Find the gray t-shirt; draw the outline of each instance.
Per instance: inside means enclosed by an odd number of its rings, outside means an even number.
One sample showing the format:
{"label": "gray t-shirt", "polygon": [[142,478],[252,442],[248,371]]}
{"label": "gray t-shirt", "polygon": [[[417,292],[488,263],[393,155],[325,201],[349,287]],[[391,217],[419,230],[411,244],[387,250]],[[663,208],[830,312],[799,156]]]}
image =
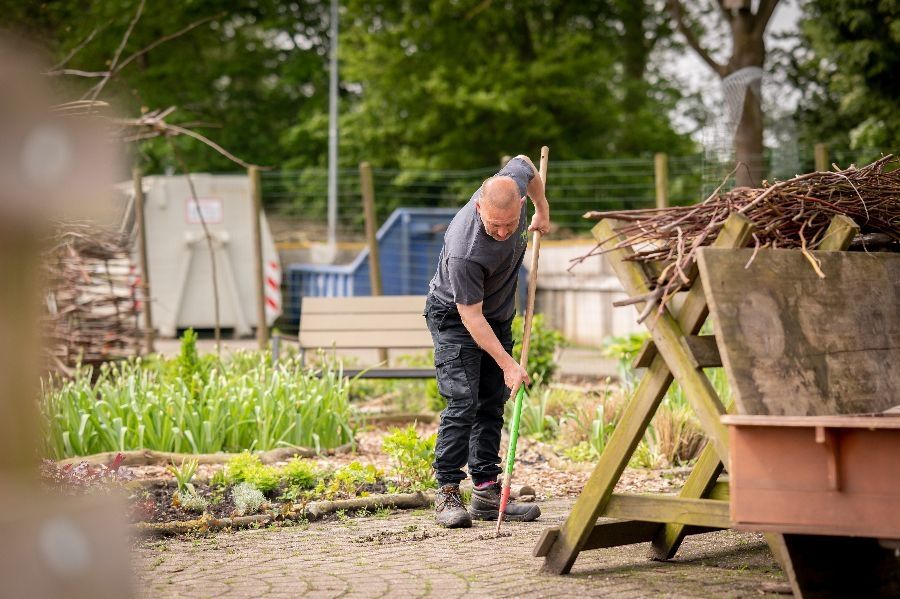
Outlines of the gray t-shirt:
{"label": "gray t-shirt", "polygon": [[[430,293],[442,303],[470,305],[483,301],[482,312],[486,318],[501,321],[512,317],[515,309],[515,295],[518,271],[522,262],[527,242],[527,229],[526,206],[523,205],[516,232],[504,241],[497,241],[487,234],[475,206],[475,201],[482,196],[480,187],[452,220],[446,232],[437,270],[430,284]],[[526,196],[528,184],[534,176],[533,168],[522,158],[513,158],[496,175],[507,176],[514,180],[522,197]]]}

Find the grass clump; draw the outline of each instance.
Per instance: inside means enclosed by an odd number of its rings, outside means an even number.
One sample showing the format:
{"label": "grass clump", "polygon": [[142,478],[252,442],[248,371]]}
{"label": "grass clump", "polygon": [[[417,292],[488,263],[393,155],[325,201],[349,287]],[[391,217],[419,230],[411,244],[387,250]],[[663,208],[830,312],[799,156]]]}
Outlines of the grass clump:
{"label": "grass clump", "polygon": [[321,480],[313,491],[314,495],[330,499],[369,495],[379,481],[383,478],[383,473],[372,464],[364,464],[354,461],[338,469],[327,479]]}

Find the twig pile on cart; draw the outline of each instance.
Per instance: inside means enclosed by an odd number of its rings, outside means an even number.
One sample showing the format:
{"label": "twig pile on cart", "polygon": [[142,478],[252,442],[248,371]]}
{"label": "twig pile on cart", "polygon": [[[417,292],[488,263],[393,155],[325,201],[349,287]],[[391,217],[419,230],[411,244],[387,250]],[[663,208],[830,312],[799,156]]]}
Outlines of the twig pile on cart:
{"label": "twig pile on cart", "polygon": [[604,239],[589,253],[574,260],[574,265],[592,256],[623,247],[635,248],[635,253],[628,259],[644,262],[659,262],[664,265],[653,283],[653,291],[645,297],[631,298],[628,303],[647,302],[641,321],[656,304],[661,310],[673,295],[689,284],[699,248],[713,242],[729,216],[735,212],[743,214],[754,224],[753,240],[755,248],[748,267],[760,248],[800,249],[820,276],[824,277],[814,256],[809,251],[821,245],[834,215],[846,215],[860,227],[860,239],[863,249],[900,249],[900,160],[890,154],[865,167],[805,174],[756,189],[742,187],[723,193],[718,189],[700,204],[659,209],[595,212],[585,213],[585,218],[597,220],[609,218],[621,221],[616,230],[622,239],[613,246]]}
{"label": "twig pile on cart", "polygon": [[134,355],[140,339],[138,320],[140,305],[137,282],[129,255],[129,239],[125,234],[79,223],[68,223],[60,227],[44,260],[47,285],[45,320],[45,345],[50,369],[67,374],[78,363],[93,364]]}

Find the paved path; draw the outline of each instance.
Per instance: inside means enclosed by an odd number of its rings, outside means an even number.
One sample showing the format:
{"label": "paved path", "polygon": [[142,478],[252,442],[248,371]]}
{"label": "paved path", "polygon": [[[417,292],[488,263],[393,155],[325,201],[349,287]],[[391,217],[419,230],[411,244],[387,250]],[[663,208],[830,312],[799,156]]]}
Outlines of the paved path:
{"label": "paved path", "polygon": [[758,597],[786,582],[759,535],[726,531],[689,537],[674,562],[649,562],[647,544],[583,553],[570,575],[562,577],[541,575],[538,571],[542,562],[530,556],[535,542],[544,526],[561,523],[572,503],[571,499],[543,502],[544,516],[537,523],[507,523],[503,529],[512,536],[493,539],[493,523],[479,522],[472,529],[448,531],[434,526],[430,511],[396,512],[385,517],[371,516],[285,528],[222,533],[203,538],[179,538],[142,543],[134,553],[138,592],[140,597],[442,597],[707,597]]}

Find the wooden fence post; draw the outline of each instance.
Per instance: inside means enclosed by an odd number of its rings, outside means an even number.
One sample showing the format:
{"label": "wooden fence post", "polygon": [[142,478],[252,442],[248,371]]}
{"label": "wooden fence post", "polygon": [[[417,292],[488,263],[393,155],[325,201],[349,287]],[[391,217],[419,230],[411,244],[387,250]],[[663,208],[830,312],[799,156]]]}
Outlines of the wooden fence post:
{"label": "wooden fence post", "polygon": [[826,172],[830,170],[829,163],[829,153],[827,144],[821,143],[817,143],[814,147],[814,160],[815,170],[819,172]]}
{"label": "wooden fence post", "polygon": [[656,153],[654,157],[654,172],[655,186],[656,208],[667,208],[669,204],[668,173],[668,158],[666,153]]}
{"label": "wooden fence post", "polygon": [[[377,237],[377,219],[375,207],[373,175],[371,165],[366,162],[361,162],[359,166],[361,192],[365,222],[367,244],[369,251],[369,267],[371,292],[372,296],[381,296],[383,292],[380,265],[380,258]],[[388,354],[386,348],[378,348],[378,362],[388,365]]]}
{"label": "wooden fence post", "polygon": [[151,298],[145,214],[145,198],[142,183],[142,173],[139,167],[133,167],[133,180],[135,199],[134,207],[138,232],[138,246],[141,275],[141,283],[140,287],[143,304],[143,321],[146,353],[153,353],[155,349],[154,344],[155,334],[152,316]]}
{"label": "wooden fence post", "polygon": [[268,331],[265,308],[264,269],[262,246],[261,224],[262,212],[261,181],[259,169],[255,166],[250,166],[248,172],[251,186],[253,242],[257,308],[257,340],[259,349],[264,351],[268,342]]}

